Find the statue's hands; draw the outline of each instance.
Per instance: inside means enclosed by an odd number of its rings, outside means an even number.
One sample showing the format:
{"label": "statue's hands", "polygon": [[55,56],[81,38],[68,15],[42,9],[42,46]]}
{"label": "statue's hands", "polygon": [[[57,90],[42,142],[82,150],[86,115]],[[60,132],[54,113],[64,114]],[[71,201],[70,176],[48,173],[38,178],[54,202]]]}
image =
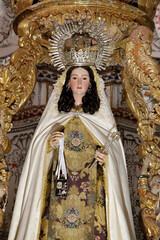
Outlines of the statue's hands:
{"label": "statue's hands", "polygon": [[150,157],[145,157],[143,160],[143,164],[141,170],[141,174],[147,174],[149,165],[151,164],[152,160]]}
{"label": "statue's hands", "polygon": [[59,131],[51,133],[51,139],[50,139],[53,146],[57,146],[58,144],[59,139],[63,138],[63,134],[60,132]]}
{"label": "statue's hands", "polygon": [[104,162],[106,162],[108,157],[108,153],[107,152],[103,152],[99,150],[97,150],[96,153],[96,159],[101,166],[102,164],[103,166]]}
{"label": "statue's hands", "polygon": [[143,160],[143,165],[147,166],[147,168],[152,161],[151,157],[145,157]]}

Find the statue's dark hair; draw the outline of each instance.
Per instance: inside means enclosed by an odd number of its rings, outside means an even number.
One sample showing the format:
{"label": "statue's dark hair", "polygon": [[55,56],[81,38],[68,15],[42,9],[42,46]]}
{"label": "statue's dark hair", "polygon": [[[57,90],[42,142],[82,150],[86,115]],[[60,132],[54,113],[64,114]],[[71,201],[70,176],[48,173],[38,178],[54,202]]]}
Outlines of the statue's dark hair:
{"label": "statue's dark hair", "polygon": [[[88,71],[90,79],[91,86],[90,89],[88,89],[85,95],[82,99],[82,107],[84,112],[87,113],[94,114],[99,109],[100,105],[100,99],[98,95],[96,83],[94,80],[94,75],[92,69],[88,66],[84,66],[80,67]],[[74,69],[79,67],[75,66],[69,68],[66,74],[66,79],[61,93],[60,98],[58,102],[58,108],[59,112],[63,111],[65,112],[69,112],[74,106],[74,102],[75,102],[71,88],[67,89],[67,85],[70,79],[71,74]]]}

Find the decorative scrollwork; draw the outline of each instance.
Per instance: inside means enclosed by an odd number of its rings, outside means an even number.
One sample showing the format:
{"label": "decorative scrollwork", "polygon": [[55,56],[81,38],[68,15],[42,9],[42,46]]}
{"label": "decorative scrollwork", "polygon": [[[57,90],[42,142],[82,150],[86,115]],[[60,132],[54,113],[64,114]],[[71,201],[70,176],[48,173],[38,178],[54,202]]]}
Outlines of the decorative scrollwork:
{"label": "decorative scrollwork", "polygon": [[[11,63],[9,66],[1,67],[0,70],[0,111],[3,110],[4,134],[10,130],[12,126],[11,120],[13,115],[22,107],[32,92],[35,85],[37,75],[36,64],[40,61],[43,56],[43,51],[42,44],[40,44],[41,37],[38,25],[34,22],[30,22],[29,24],[24,26],[21,31],[22,32],[22,36],[19,41],[20,48],[14,52],[11,58]],[[6,151],[6,148],[3,149]]]}
{"label": "decorative scrollwork", "polygon": [[[137,120],[138,125],[137,130],[143,141],[139,146],[139,153],[142,158],[150,157],[151,161],[148,174],[150,178],[149,182],[156,177],[160,180],[160,162],[159,158],[160,154],[160,150],[159,146],[160,138],[155,135],[156,129],[156,124],[160,123],[159,113],[160,113],[159,107],[160,97],[160,70],[158,65],[150,56],[151,52],[150,43],[151,43],[153,34],[150,30],[143,26],[138,26],[130,35],[126,44],[125,54],[126,58],[126,62],[125,69],[122,76],[123,86],[126,91],[127,99],[128,104],[131,109]],[[154,208],[157,209],[158,196],[155,200],[152,199],[155,194],[147,193],[148,190],[143,191],[142,184],[144,188],[144,180],[146,188],[144,189],[149,189],[149,183],[144,179],[139,181],[139,192],[141,203],[141,211],[143,222],[144,227],[147,239],[153,238],[154,239],[160,239],[158,238],[160,231],[159,225],[157,225],[155,212]],[[142,88],[144,84],[149,86],[150,93],[156,101],[154,105],[150,110],[144,100],[142,92]],[[152,200],[152,207],[147,204]]]}
{"label": "decorative scrollwork", "polygon": [[18,14],[18,12],[19,12],[26,8],[27,7],[31,6],[33,2],[33,0],[26,0],[28,1],[24,0],[18,0],[14,1],[16,0],[11,0],[12,7],[15,13]]}
{"label": "decorative scrollwork", "polygon": [[138,7],[144,11],[147,12],[148,16],[149,15],[152,19],[155,13],[156,6],[158,5],[159,1],[160,0],[145,0],[147,1],[142,0],[138,0]]}

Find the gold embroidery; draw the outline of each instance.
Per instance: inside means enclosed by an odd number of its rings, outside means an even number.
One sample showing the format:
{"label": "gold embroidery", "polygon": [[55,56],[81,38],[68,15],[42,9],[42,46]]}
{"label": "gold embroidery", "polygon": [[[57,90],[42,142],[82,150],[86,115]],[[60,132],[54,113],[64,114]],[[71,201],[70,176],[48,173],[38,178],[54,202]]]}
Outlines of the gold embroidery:
{"label": "gold embroidery", "polygon": [[[86,127],[81,122],[80,118],[72,118],[72,121],[66,124],[64,132],[65,138],[65,158],[68,170],[69,184],[68,193],[67,197],[56,197],[54,191],[54,179],[52,175],[52,183],[50,195],[51,200],[50,203],[49,222],[45,215],[42,221],[41,228],[43,234],[39,236],[41,240],[45,240],[49,239],[53,240],[57,239],[62,240],[72,239],[81,240],[90,240],[97,239],[100,233],[105,236],[106,229],[105,204],[104,194],[101,192],[103,188],[103,176],[102,167],[98,166],[98,181],[97,178],[97,164],[90,171],[88,167],[93,160],[97,144]],[[69,150],[66,145],[66,144],[72,132],[72,140],[70,137],[70,145],[72,143],[75,149]],[[54,164],[52,174],[55,170],[55,162],[57,162],[58,156],[57,154]],[[83,139],[86,149],[80,147],[85,146],[79,144]],[[78,162],[73,160],[78,158]]]}
{"label": "gold embroidery", "polygon": [[75,185],[69,191],[67,199],[61,201],[61,204],[56,203],[53,208],[54,214],[54,218],[58,219],[59,220],[55,221],[53,219],[52,230],[55,234],[55,238],[57,238],[63,240],[68,239],[72,237],[78,240],[93,240],[93,232],[90,224],[86,224],[93,220],[94,213],[94,209],[89,206],[90,205],[86,206],[85,202],[86,196],[83,192],[79,194],[79,192]]}
{"label": "gold embroidery", "polygon": [[85,164],[90,162],[93,160],[95,152],[95,146],[94,148],[92,147],[96,144],[92,138],[89,131],[88,130],[82,123],[79,117],[77,118],[73,118],[71,122],[70,123],[66,125],[66,127],[64,131],[65,141],[65,152],[64,150],[67,167],[70,170],[74,172],[76,171],[80,171],[85,168]]}

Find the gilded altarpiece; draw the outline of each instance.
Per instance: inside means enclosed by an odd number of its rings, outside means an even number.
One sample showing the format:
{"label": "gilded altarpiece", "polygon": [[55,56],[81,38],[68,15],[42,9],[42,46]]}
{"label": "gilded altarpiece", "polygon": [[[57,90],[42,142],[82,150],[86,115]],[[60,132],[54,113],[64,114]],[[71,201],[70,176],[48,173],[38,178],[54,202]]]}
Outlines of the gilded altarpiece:
{"label": "gilded altarpiece", "polygon": [[[144,2],[140,0],[132,5],[132,1],[127,0],[123,1],[99,1],[97,6],[97,1],[54,1],[48,0],[44,1],[29,1],[11,1],[16,15],[14,23],[14,29],[19,37],[19,49],[12,54],[10,64],[0,68],[0,129],[1,133],[0,166],[0,182],[6,197],[0,197],[3,207],[1,210],[1,224],[6,206],[7,193],[9,178],[7,163],[3,155],[9,153],[11,146],[10,140],[6,137],[6,133],[12,130],[12,117],[22,108],[34,89],[37,77],[37,71],[36,64],[42,64],[51,65],[51,59],[48,53],[50,42],[51,33],[57,34],[57,38],[64,30],[70,39],[78,31],[82,36],[88,33],[90,37],[95,38],[89,29],[99,27],[103,36],[107,41],[106,49],[107,53],[104,57],[104,69],[100,74],[104,77],[109,68],[120,68],[121,73],[122,85],[125,92],[127,102],[134,116],[137,120],[137,131],[143,142],[137,141],[139,145],[138,151],[142,159],[149,158],[152,160],[148,166],[147,176],[150,182],[155,175],[159,177],[160,171],[159,167],[160,163],[159,158],[160,153],[159,144],[159,138],[156,132],[156,126],[160,124],[160,103],[160,93],[159,89],[160,83],[159,65],[150,57],[151,49],[150,45],[152,41],[154,25],[152,20],[158,1],[153,1],[149,0]],[[143,193],[140,188],[140,195],[143,225],[147,239],[159,239],[160,230],[158,221],[159,213],[151,215],[144,214],[144,209],[149,208],[147,204],[148,199],[148,195]],[[153,104],[151,108],[148,107],[143,96],[143,90],[146,85],[149,89],[149,93],[153,98]],[[150,206],[152,210],[156,207],[159,199],[155,197]],[[55,54],[54,64],[60,68],[58,61]],[[146,188],[149,183],[146,182]]]}

